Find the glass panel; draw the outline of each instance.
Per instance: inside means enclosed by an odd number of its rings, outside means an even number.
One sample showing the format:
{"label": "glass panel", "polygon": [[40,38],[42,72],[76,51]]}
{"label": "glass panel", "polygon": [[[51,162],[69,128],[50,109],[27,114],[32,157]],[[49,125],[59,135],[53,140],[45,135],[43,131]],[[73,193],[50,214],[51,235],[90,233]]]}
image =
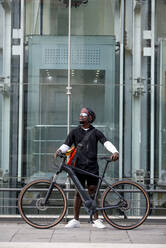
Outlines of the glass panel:
{"label": "glass panel", "polygon": [[[76,1],[72,0],[71,33],[73,35],[110,35],[114,33],[114,16],[115,0],[98,0],[82,1],[82,3],[77,5],[79,7],[75,8],[75,3],[77,2],[81,3],[81,1]],[[36,0],[27,0],[26,3],[26,31],[27,35],[37,34],[56,35],[66,35],[68,31],[68,7],[66,7],[68,2],[67,0],[42,0],[44,1]],[[86,4],[83,2],[87,2]]]}
{"label": "glass panel", "polygon": [[162,40],[164,41],[161,41],[161,65],[160,72],[161,70],[160,76],[161,74],[160,83],[160,101],[159,120],[159,152],[160,156],[159,161],[159,184],[165,185],[166,187],[166,152],[165,154],[166,148],[166,114],[165,110],[166,106],[166,40]]}
{"label": "glass panel", "polygon": [[[157,190],[165,190],[166,188],[166,130],[166,114],[165,110],[166,106],[166,39],[165,41],[166,35],[165,17],[166,9],[166,1],[160,0],[155,1],[156,7],[156,19],[155,28],[156,40],[160,45],[156,51],[157,62],[156,73],[157,84],[155,84],[156,88],[157,101],[155,101],[156,106],[156,124],[157,128],[155,131],[155,137],[156,141],[155,154],[156,158],[155,163],[155,169],[154,173],[155,177],[155,185],[154,185]],[[153,215],[157,215],[164,216],[165,212],[166,201],[164,193],[153,193],[151,201],[153,209]]]}
{"label": "glass panel", "polygon": [[[3,41],[3,13],[2,15],[3,11],[1,4],[0,7],[0,31],[1,29],[0,36],[0,76],[2,76],[3,60],[2,61],[3,57],[2,53]],[[2,165],[1,166],[2,153],[1,155],[2,151],[2,96],[0,92],[0,181],[2,178],[3,172],[1,167]]]}
{"label": "glass panel", "polygon": [[159,176],[159,180],[158,184],[163,187],[164,186],[166,186],[166,152],[165,154],[166,146],[166,115],[165,111],[166,103],[166,40],[161,39],[166,37],[166,31],[164,14],[166,11],[166,2],[162,0],[158,0],[160,1],[156,1],[156,31],[157,37],[161,40],[160,45],[161,43],[160,49],[161,47],[160,54],[160,65],[158,73],[159,73],[160,77],[160,87],[158,91],[159,93],[159,106],[156,107],[159,108],[159,136],[157,136],[157,140],[159,137],[159,152],[156,154],[159,154],[159,160],[158,158],[159,164],[159,168],[157,165],[155,169],[155,175]]}
{"label": "glass panel", "polygon": [[166,37],[166,31],[165,20],[166,6],[166,2],[162,0],[157,0],[156,3],[156,33],[157,37]]}
{"label": "glass panel", "polygon": [[[2,174],[3,174],[1,167],[1,159],[2,145],[2,95],[0,91],[0,179],[2,178]],[[3,66],[2,61],[2,54],[0,49],[0,76],[2,76],[2,70]],[[1,36],[0,38],[0,48],[1,46]]]}
{"label": "glass panel", "polygon": [[68,9],[65,4],[61,1],[57,0],[42,0],[44,1],[36,0],[29,0],[24,2],[26,2],[26,34],[29,35],[35,34],[56,35],[66,35],[68,32]]}
{"label": "glass panel", "polygon": [[110,35],[114,34],[114,16],[115,10],[114,12],[115,6],[115,1],[113,0],[91,0],[86,3],[88,4],[82,4],[78,7],[76,8],[72,7],[71,26],[71,34],[74,35]]}
{"label": "glass panel", "polygon": [[[71,60],[72,104],[71,108],[72,124],[78,120],[78,114],[80,110],[80,107],[86,106],[92,108],[95,112],[97,117],[94,126],[102,131],[108,139],[118,147],[118,145],[115,127],[118,128],[116,113],[118,113],[118,96],[115,89],[115,50],[114,25],[115,1],[102,0],[104,1],[96,0],[87,1],[87,4],[82,4],[76,8],[72,8],[71,15]],[[107,172],[107,178],[110,182],[110,177],[118,177],[118,167],[114,166],[110,166]],[[99,143],[98,150],[98,154],[100,155],[107,152],[105,148]],[[101,172],[103,166],[99,160]]]}
{"label": "glass panel", "polygon": [[[110,82],[106,82],[106,71],[97,69],[98,70],[72,70],[72,76],[71,81],[72,89],[71,114],[72,116],[71,121],[72,125],[78,123],[79,117],[80,108],[87,106],[94,110],[96,114],[96,119],[94,125],[97,129],[101,130],[110,141],[115,142],[115,123],[114,112],[113,107],[115,107],[115,111],[119,111],[116,109],[113,96],[115,92],[115,88],[113,91],[113,87],[109,86]],[[118,170],[114,171],[115,167],[110,166],[107,171],[107,178],[110,182],[110,177],[118,177]],[[102,155],[107,152],[99,142],[98,156]],[[102,170],[102,166],[99,160],[101,172]]]}
{"label": "glass panel", "polygon": [[[27,98],[27,118],[26,135],[27,133],[26,156],[27,165],[23,175],[29,178],[26,180],[32,180],[32,177],[50,176],[54,172],[52,156],[57,149],[64,141],[67,131],[67,97],[66,93],[67,79],[67,72],[64,74],[63,70],[55,70],[58,68],[62,69],[67,67],[67,44],[64,49],[61,47],[57,47],[59,43],[63,43],[62,40],[67,40],[68,26],[68,10],[62,1],[56,0],[31,1],[26,1],[26,33],[29,45],[27,53],[28,72],[27,79],[28,77]],[[56,34],[57,36],[39,36],[43,34]],[[59,34],[63,34],[64,38],[59,38]],[[59,180],[64,181],[64,174]],[[32,36],[35,34],[41,34],[38,36]]]}
{"label": "glass panel", "polygon": [[2,151],[2,96],[0,92],[0,180],[2,180],[3,172],[2,167],[1,169],[2,164],[1,166],[2,153],[1,155]]}
{"label": "glass panel", "polygon": [[27,0],[29,1],[25,1],[26,13],[26,17],[25,21],[26,25],[26,34],[40,34],[40,26],[41,14],[41,10],[40,12],[41,7],[40,0]]}
{"label": "glass panel", "polygon": [[97,118],[97,120],[96,120],[98,124],[102,125],[104,120],[104,113],[103,109],[105,102],[105,70],[74,70],[74,68],[71,72],[71,78],[72,92],[71,123],[74,124],[78,124],[79,118],[80,109],[85,106],[91,106],[92,109],[98,113]]}
{"label": "glass panel", "polygon": [[55,0],[44,0],[43,3],[43,34],[52,35],[66,35],[68,32],[68,8],[66,8],[66,4],[63,3],[63,1]]}
{"label": "glass panel", "polygon": [[[27,114],[28,134],[27,138],[28,140],[28,168],[35,166],[39,172],[41,168],[40,160],[42,155],[42,164],[49,160],[44,157],[46,154],[50,156],[57,147],[64,141],[66,134],[67,120],[67,97],[66,93],[67,79],[67,37],[61,36],[56,37],[50,36],[33,36],[29,38],[29,54],[28,91],[28,116]],[[115,98],[115,38],[112,36],[86,36],[83,38],[79,36],[72,36],[71,59],[71,84],[72,88],[71,103],[71,127],[78,125],[78,118],[81,107],[87,105],[92,108],[98,113],[96,124],[105,134],[110,139],[114,142],[115,138],[114,134],[115,124],[115,113],[114,109],[115,99],[117,103],[119,98]],[[35,162],[32,161],[32,155],[34,147],[32,144],[32,140],[40,141],[40,147],[37,142],[35,148],[38,149],[38,153],[42,152]],[[51,147],[48,153],[48,146],[47,144],[44,156],[44,140],[49,140],[48,136],[53,137],[55,134],[57,140],[53,139]],[[37,172],[28,173],[30,175]]]}
{"label": "glass panel", "polygon": [[[39,74],[40,81],[38,85],[39,86],[35,86],[36,90],[34,95],[30,90],[29,94],[28,99],[32,106],[31,111],[29,108],[28,115],[28,159],[29,169],[27,172],[27,176],[39,176],[48,175],[54,171],[52,163],[53,165],[52,155],[63,142],[65,138],[67,125],[66,126],[67,108],[67,99],[66,95],[65,88],[67,84],[67,73],[62,73],[58,70],[40,70],[40,76]],[[31,87],[29,84],[29,88]]]}

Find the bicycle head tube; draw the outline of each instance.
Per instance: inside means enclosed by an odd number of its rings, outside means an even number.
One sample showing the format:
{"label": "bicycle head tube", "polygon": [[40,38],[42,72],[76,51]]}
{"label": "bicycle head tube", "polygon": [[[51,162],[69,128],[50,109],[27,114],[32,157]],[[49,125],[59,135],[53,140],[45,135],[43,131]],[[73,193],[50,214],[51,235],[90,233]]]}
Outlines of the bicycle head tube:
{"label": "bicycle head tube", "polygon": [[59,153],[58,156],[59,157],[63,158],[62,159],[62,160],[59,167],[58,171],[56,172],[56,176],[57,175],[62,172],[63,168],[63,167],[65,164],[66,158],[67,158],[65,154],[61,153]]}

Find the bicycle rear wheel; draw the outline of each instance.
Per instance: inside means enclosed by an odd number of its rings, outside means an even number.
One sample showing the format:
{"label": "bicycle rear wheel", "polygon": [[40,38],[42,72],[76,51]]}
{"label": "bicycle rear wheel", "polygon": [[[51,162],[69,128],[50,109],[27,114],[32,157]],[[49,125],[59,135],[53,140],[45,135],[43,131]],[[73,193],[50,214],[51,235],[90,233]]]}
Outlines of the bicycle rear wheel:
{"label": "bicycle rear wheel", "polygon": [[103,208],[106,207],[117,205],[119,206],[114,208],[109,208],[102,211],[104,217],[108,223],[115,227],[119,229],[126,230],[134,229],[140,225],[145,221],[147,217],[149,212],[150,206],[149,198],[147,193],[144,189],[143,187],[136,183],[131,181],[121,181],[112,185],[115,190],[123,197],[124,201],[120,203],[121,205],[118,205],[120,199],[119,195],[115,192],[112,189],[108,188],[106,190],[103,194],[101,201],[101,205]]}
{"label": "bicycle rear wheel", "polygon": [[48,180],[40,180],[40,179],[32,182],[24,187],[22,191],[20,193],[18,201],[18,205],[19,211],[23,219],[30,225],[36,228],[43,229],[52,227],[57,224],[62,220],[64,216],[66,211],[67,205],[66,197],[61,187],[56,184],[54,184],[54,186],[50,196],[46,205],[43,205],[42,202],[46,195],[48,191],[48,189],[50,185],[50,181]]}

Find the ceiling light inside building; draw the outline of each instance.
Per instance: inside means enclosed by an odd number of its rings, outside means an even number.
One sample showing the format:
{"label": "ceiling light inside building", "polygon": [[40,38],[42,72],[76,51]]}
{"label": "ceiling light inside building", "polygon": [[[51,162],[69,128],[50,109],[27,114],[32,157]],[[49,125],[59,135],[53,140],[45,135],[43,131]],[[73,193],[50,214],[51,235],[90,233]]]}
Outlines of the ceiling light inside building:
{"label": "ceiling light inside building", "polygon": [[75,70],[72,69],[71,71],[71,75],[74,76],[75,76]]}

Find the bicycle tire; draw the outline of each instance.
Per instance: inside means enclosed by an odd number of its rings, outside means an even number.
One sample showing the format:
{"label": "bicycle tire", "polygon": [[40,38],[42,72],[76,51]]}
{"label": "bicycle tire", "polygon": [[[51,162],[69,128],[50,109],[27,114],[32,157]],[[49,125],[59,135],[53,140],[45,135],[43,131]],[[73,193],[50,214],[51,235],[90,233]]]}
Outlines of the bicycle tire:
{"label": "bicycle tire", "polygon": [[45,180],[39,179],[34,181],[33,181],[25,186],[22,190],[19,195],[18,204],[19,211],[24,221],[35,228],[44,229],[50,228],[58,224],[63,218],[66,212],[67,206],[67,201],[64,192],[60,186],[56,184],[54,184],[54,186],[50,196],[49,197],[48,202],[46,206],[44,206],[40,203],[45,196],[47,192],[50,185],[50,180]]}
{"label": "bicycle tire", "polygon": [[[148,217],[150,206],[149,196],[143,187],[137,183],[130,181],[125,180],[127,181],[120,181],[113,184],[112,187],[120,193],[126,201],[126,206],[123,206],[116,208],[102,210],[103,215],[106,221],[114,227],[123,230],[130,230],[135,228],[141,225],[146,219]],[[118,204],[119,198],[115,192],[110,188],[107,188],[104,192],[101,200],[101,204],[102,208],[107,207]]]}

